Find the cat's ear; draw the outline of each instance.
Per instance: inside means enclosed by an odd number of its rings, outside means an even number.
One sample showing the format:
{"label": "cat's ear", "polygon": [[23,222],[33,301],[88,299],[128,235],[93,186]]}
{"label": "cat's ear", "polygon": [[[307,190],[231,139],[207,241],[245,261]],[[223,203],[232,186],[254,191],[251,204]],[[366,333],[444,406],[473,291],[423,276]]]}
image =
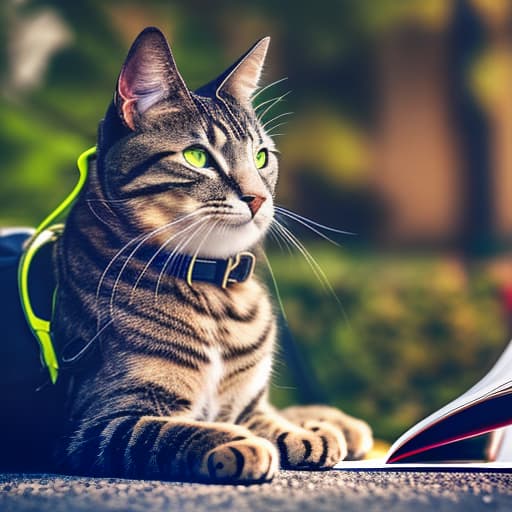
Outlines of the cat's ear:
{"label": "cat's ear", "polygon": [[267,51],[270,43],[270,37],[265,37],[257,42],[236,62],[216,79],[197,91],[198,94],[205,93],[208,95],[214,95],[221,99],[225,92],[234,98],[243,105],[250,105],[252,96],[258,87],[259,80],[260,80]]}
{"label": "cat's ear", "polygon": [[152,106],[164,99],[178,102],[190,99],[190,93],[178,71],[168,44],[163,34],[156,27],[148,27],[141,32],[134,42],[129,52],[118,79],[115,101],[119,114],[126,125],[133,130],[137,123],[137,119]]}

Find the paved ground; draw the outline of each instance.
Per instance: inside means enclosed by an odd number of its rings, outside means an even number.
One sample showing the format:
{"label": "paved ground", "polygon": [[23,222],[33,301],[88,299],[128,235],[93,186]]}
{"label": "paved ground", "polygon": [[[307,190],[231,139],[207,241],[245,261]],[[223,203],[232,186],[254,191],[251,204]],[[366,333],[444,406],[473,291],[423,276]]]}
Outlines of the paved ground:
{"label": "paved ground", "polygon": [[344,512],[361,511],[417,512],[430,511],[512,511],[512,474],[488,473],[407,473],[350,472],[333,470],[328,472],[281,472],[271,484],[248,486],[214,486],[148,481],[137,481],[110,479],[96,479],[43,475],[0,474],[0,512],[110,512],[191,511],[195,512],[236,511],[282,511],[319,512],[339,510]]}

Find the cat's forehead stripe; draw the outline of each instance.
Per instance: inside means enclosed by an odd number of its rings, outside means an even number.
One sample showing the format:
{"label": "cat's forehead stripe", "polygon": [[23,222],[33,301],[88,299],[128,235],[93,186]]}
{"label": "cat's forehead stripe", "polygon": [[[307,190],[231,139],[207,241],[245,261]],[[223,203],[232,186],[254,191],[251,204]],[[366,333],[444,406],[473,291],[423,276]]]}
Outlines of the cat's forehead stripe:
{"label": "cat's forehead stripe", "polygon": [[218,148],[222,149],[226,143],[228,139],[227,135],[221,128],[218,124],[214,124],[213,127],[213,135],[214,143]]}
{"label": "cat's forehead stripe", "polygon": [[209,103],[210,108],[208,110],[211,118],[211,122],[213,122],[225,131],[228,138],[241,140],[243,137],[243,131],[240,122],[235,117],[224,101],[214,101]]}
{"label": "cat's forehead stripe", "polygon": [[200,107],[204,124],[205,135],[210,145],[222,151],[229,142],[234,140],[241,141],[249,139],[258,146],[263,144],[264,140],[258,129],[253,124],[253,122],[243,110],[238,112],[240,119],[235,119],[232,111],[224,101],[220,102],[213,99],[195,95],[196,104]]}
{"label": "cat's forehead stripe", "polygon": [[200,120],[205,134],[207,138],[211,141],[211,124],[212,112],[208,101],[200,96],[194,95],[193,97],[198,108],[198,111],[203,115],[200,115]]}
{"label": "cat's forehead stripe", "polygon": [[196,95],[195,99],[203,114],[203,118],[205,122],[205,134],[209,142],[213,145],[218,147],[225,145],[228,140],[233,138],[238,139],[241,137],[234,131],[229,118],[228,113],[222,105],[216,103],[209,99]]}

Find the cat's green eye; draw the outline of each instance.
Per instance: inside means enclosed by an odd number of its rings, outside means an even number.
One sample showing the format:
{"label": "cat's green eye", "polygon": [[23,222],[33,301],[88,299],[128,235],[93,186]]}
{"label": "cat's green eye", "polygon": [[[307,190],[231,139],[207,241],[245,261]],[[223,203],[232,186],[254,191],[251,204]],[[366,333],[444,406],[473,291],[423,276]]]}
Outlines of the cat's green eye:
{"label": "cat's green eye", "polygon": [[264,149],[259,151],[258,152],[255,157],[255,162],[257,169],[261,169],[266,166],[268,158],[268,155],[267,150]]}
{"label": "cat's green eye", "polygon": [[203,149],[199,148],[189,148],[183,151],[183,155],[186,161],[191,165],[198,168],[203,168],[207,166],[208,160],[208,156],[207,152]]}

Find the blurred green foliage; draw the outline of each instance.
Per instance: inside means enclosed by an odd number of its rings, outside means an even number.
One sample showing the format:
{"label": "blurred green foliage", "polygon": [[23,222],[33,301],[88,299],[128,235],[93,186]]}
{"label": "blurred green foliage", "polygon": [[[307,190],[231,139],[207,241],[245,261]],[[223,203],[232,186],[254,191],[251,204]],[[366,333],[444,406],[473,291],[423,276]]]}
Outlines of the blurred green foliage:
{"label": "blurred green foliage", "polygon": [[[405,429],[468,389],[487,371],[504,348],[507,335],[503,314],[497,300],[497,284],[483,267],[477,267],[466,273],[457,260],[441,256],[396,255],[378,256],[361,253],[351,253],[321,244],[308,244],[310,250],[328,277],[341,303],[341,309],[333,297],[324,290],[304,259],[286,252],[273,251],[270,258],[279,286],[288,320],[297,342],[326,393],[330,403],[344,408],[347,412],[367,419],[379,437],[392,441]],[[294,381],[286,365],[286,358],[282,354],[277,356],[275,386],[271,389],[276,403],[283,404],[302,399],[301,384]]]}

